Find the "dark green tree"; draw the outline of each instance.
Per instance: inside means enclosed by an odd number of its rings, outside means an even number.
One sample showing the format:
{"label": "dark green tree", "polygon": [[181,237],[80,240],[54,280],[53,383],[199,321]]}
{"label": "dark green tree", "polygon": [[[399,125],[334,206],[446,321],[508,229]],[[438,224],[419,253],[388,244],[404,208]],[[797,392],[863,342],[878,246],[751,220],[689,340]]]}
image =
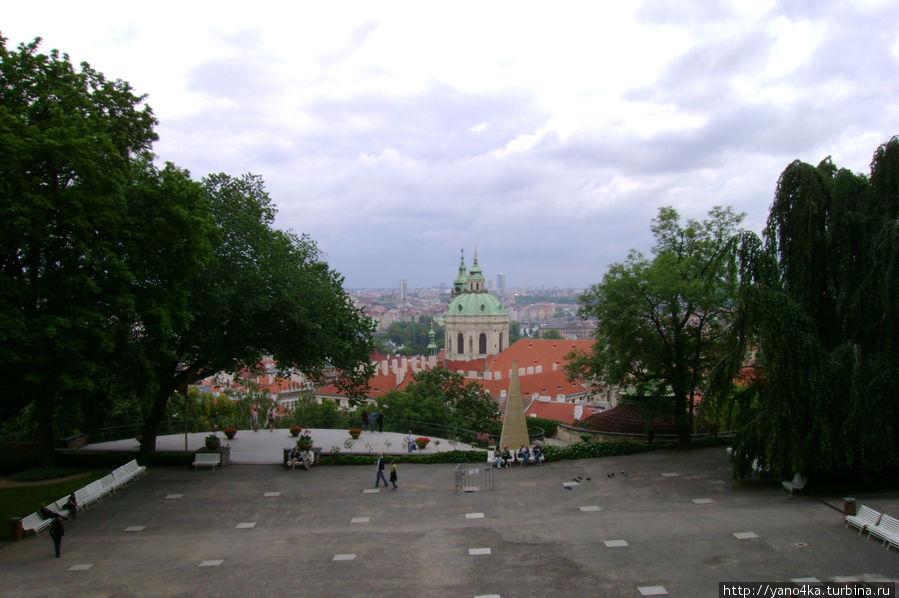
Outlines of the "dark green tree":
{"label": "dark green tree", "polygon": [[720,360],[725,349],[724,336],[728,326],[737,288],[734,242],[742,217],[728,208],[714,208],[703,222],[688,220],[684,226],[673,208],[661,208],[652,228],[656,241],[651,260],[632,250],[626,262],[612,264],[601,283],[593,285],[581,298],[580,315],[597,319],[596,342],[590,355],[573,355],[570,365],[573,375],[600,380],[607,384],[642,388],[663,386],[673,398],[671,410],[681,445],[689,444],[696,393],[701,388],[709,371]]}
{"label": "dark green tree", "polygon": [[372,325],[343,289],[341,276],[327,265],[312,239],[273,229],[275,210],[260,177],[249,174],[238,178],[218,173],[202,181],[210,206],[214,228],[211,241],[213,258],[189,281],[188,310],[195,316],[184,322],[186,326],[171,336],[170,359],[158,363],[154,376],[156,387],[144,424],[141,457],[154,450],[156,437],[170,397],[177,391],[183,393],[189,384],[220,371],[237,371],[244,367],[254,369],[264,355],[272,355],[283,370],[295,369],[314,379],[336,370],[338,386],[352,397],[363,396],[371,370],[368,360],[372,345]]}
{"label": "dark green tree", "polygon": [[[786,476],[797,470],[808,476],[852,474],[871,477],[899,466],[899,351],[899,226],[899,138],[893,138],[875,151],[869,177],[838,168],[827,158],[816,167],[795,160],[781,174],[763,240],[747,232],[741,246],[741,290],[729,357],[716,374],[717,396],[728,397],[736,431],[734,468],[738,477],[749,473],[754,462]],[[758,348],[747,369],[746,347]],[[733,379],[743,382],[734,389]]]}
{"label": "dark green tree", "polygon": [[[435,343],[439,350],[444,344],[444,327],[434,322],[432,318],[425,316],[421,316],[416,322],[393,322],[384,334],[380,337],[379,350],[386,354],[396,353],[402,355],[427,355],[431,329],[433,325]],[[400,349],[394,350],[394,346]]]}
{"label": "dark green tree", "polygon": [[122,314],[131,311],[135,290],[123,248],[127,245],[130,224],[126,192],[134,157],[148,151],[155,138],[153,113],[123,80],[110,81],[83,62],[77,70],[66,55],[38,53],[40,39],[8,51],[5,38],[0,38],[0,216],[5,224],[0,239],[0,364],[4,371],[0,415],[5,419],[34,400],[43,462],[53,460],[54,420],[58,405],[76,405],[82,397],[95,393],[112,356],[116,353],[123,330]]}
{"label": "dark green tree", "polygon": [[485,432],[500,415],[497,405],[483,389],[475,381],[468,381],[460,374],[451,372],[442,366],[420,372],[414,376],[414,382],[404,390],[387,392],[379,401],[379,408],[383,410],[386,422],[391,423],[417,421],[443,426],[452,426],[476,432]]}

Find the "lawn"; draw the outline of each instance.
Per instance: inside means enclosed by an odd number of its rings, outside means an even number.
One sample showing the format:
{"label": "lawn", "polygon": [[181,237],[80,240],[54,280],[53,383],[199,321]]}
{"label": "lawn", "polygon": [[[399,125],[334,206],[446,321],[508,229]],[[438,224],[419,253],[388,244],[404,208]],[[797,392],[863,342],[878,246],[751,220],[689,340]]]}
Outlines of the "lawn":
{"label": "lawn", "polygon": [[12,517],[23,517],[38,510],[41,502],[49,503],[68,495],[95,480],[103,477],[104,473],[100,472],[85,471],[82,477],[58,482],[49,481],[45,484],[7,488],[0,488],[0,540],[10,540],[9,529],[9,522]]}

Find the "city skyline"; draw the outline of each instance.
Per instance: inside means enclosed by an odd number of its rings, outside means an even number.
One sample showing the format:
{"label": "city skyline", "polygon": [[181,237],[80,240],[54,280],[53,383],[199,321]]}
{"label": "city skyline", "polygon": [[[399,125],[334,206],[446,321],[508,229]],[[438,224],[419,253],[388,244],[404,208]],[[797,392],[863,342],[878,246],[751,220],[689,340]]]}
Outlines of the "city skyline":
{"label": "city skyline", "polygon": [[290,7],[268,2],[254,5],[158,2],[153,8],[98,2],[92,11],[75,4],[50,0],[39,5],[20,3],[5,7],[2,30],[9,49],[40,36],[44,53],[55,48],[144,94],[158,119],[157,158],[190,170],[195,179],[216,172],[261,174],[278,211],[276,226],[310,235],[349,288],[393,288],[405,277],[409,288],[426,288],[453,281],[460,247],[472,256],[475,245],[488,280],[503,271],[511,287],[584,288],[601,280],[610,263],[625,261],[630,248],[648,253],[652,245],[651,223],[661,206],[674,206],[684,218],[702,219],[717,204],[746,213],[745,228],[761,233],[783,168],[796,159],[816,164],[830,155],[836,165],[866,174],[873,150],[899,130],[899,45],[899,4],[883,0],[802,4],[761,1],[609,3],[574,2],[550,7],[541,3],[352,3]]}

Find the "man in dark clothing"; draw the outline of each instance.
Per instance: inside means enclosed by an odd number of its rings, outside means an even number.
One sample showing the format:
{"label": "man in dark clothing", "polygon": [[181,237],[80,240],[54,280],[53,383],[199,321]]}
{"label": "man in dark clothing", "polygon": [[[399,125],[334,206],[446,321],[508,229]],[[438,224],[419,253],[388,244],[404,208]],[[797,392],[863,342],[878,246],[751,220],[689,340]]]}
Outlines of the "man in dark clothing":
{"label": "man in dark clothing", "polygon": [[384,417],[382,412],[378,412],[377,415],[376,420],[377,422],[378,432],[381,433],[383,427]]}
{"label": "man in dark clothing", "polygon": [[56,558],[60,557],[61,542],[65,531],[60,517],[55,517],[50,525],[49,532],[50,536],[54,543],[55,553]]}
{"label": "man in dark clothing", "polygon": [[377,474],[375,488],[379,488],[379,484],[382,479],[386,488],[388,485],[388,481],[386,477],[384,472],[385,466],[383,455],[379,453],[377,461]]}
{"label": "man in dark clothing", "polygon": [[367,410],[363,408],[361,414],[361,428],[364,432],[368,424],[368,414]]}

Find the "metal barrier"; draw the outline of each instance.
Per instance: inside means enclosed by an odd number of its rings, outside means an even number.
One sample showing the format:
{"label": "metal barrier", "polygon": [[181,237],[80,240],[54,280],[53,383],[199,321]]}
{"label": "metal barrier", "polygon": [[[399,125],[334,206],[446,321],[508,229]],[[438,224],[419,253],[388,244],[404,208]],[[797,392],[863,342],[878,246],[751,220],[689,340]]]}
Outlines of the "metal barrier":
{"label": "metal barrier", "polygon": [[480,464],[463,463],[456,466],[454,472],[456,492],[471,492],[483,490],[494,490],[493,468],[486,463]]}

